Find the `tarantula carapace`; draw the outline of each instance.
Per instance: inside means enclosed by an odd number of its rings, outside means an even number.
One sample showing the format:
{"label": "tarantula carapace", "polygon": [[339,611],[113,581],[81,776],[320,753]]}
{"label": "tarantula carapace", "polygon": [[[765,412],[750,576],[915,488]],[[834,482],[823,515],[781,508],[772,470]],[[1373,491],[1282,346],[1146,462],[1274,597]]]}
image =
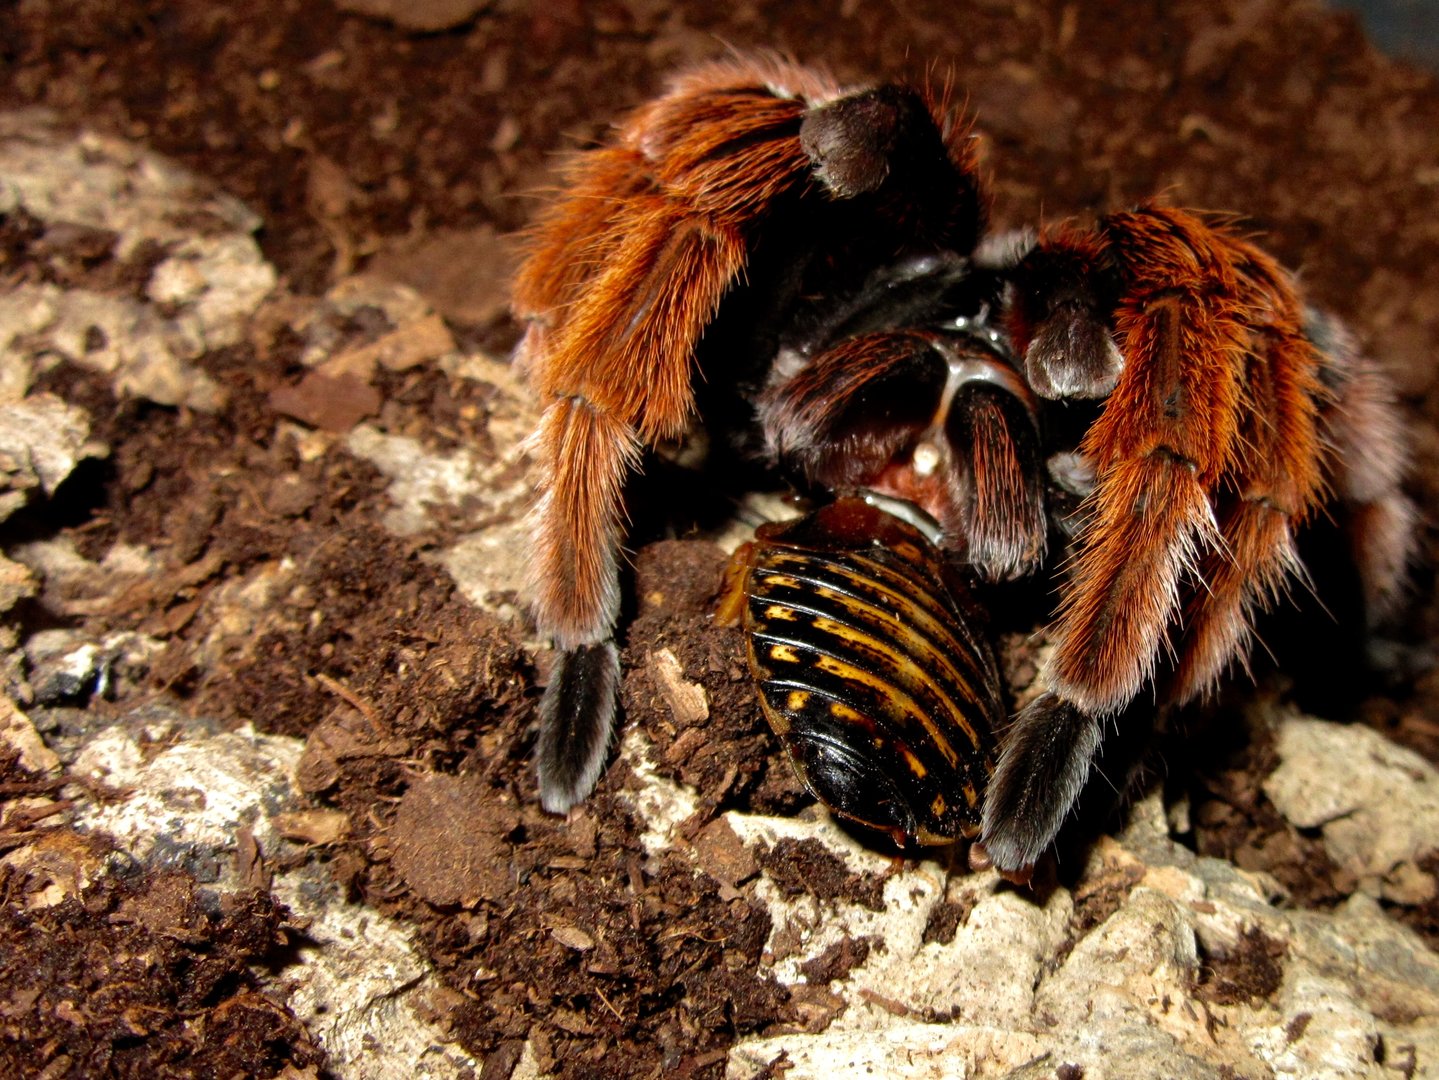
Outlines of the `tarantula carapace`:
{"label": "tarantula carapace", "polygon": [[[1048,847],[1085,780],[1109,720],[1145,691],[1178,703],[1204,692],[1250,647],[1250,620],[1299,574],[1294,531],[1328,501],[1350,504],[1353,547],[1373,615],[1392,603],[1409,549],[1412,512],[1399,490],[1403,453],[1386,382],[1333,321],[1303,307],[1292,277],[1226,222],[1156,203],[1034,236],[986,236],[987,204],[967,126],[926,92],[901,85],[845,90],[817,71],[773,58],[742,58],[693,69],[622,123],[612,142],[573,161],[564,193],[540,216],[514,290],[515,310],[528,326],[519,353],[545,409],[533,444],[545,470],[534,526],[535,617],[559,652],[543,701],[537,763],[543,805],[560,813],[587,795],[601,771],[611,736],[619,669],[614,636],[626,482],[646,447],[681,434],[699,410],[712,427],[758,430],[766,460],[819,489],[878,492],[912,502],[939,523],[945,549],[981,580],[1053,574],[1059,594],[1041,692],[1009,725],[984,805],[980,858],[1019,875]],[[1080,506],[1053,530],[1054,506],[1077,494]],[[1073,432],[1079,402],[1092,409],[1093,423]]]}

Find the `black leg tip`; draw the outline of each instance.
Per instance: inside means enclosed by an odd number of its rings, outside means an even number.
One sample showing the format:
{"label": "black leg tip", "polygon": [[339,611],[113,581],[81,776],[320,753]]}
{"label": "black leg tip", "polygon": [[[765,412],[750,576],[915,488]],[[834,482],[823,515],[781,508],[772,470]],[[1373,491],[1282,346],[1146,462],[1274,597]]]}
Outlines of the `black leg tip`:
{"label": "black leg tip", "polygon": [[619,679],[619,656],[613,641],[560,652],[540,705],[541,726],[537,747],[537,770],[541,804],[548,813],[563,814],[590,794],[603,770],[613,735]]}
{"label": "black leg tip", "polygon": [[1026,879],[1034,864],[1054,840],[1064,820],[1080,794],[1101,741],[1100,721],[1060,697],[1048,692],[1029,704],[1019,715],[1009,733],[985,801],[980,847],[981,856],[1010,880]]}

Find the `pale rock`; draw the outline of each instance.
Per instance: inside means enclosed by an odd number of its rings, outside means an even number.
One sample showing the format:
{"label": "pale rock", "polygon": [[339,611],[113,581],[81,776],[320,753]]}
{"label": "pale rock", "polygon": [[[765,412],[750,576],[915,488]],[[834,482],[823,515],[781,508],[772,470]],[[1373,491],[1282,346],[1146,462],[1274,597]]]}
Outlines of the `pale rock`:
{"label": "pale rock", "polygon": [[467,535],[434,554],[434,559],[456,583],[462,595],[471,603],[513,624],[522,625],[527,617],[527,608],[523,598],[528,591],[532,561],[530,555],[532,540],[526,519],[518,513],[510,520]]}
{"label": "pale rock", "polygon": [[0,554],[0,614],[9,612],[19,600],[33,596],[36,590],[36,582],[29,568]]}
{"label": "pale rock", "polygon": [[218,383],[192,363],[207,351],[244,340],[248,320],[278,282],[274,268],[266,262],[252,236],[260,220],[237,200],[155,154],[106,135],[67,132],[42,111],[33,110],[0,115],[0,212],[22,210],[49,226],[76,226],[114,233],[112,257],[128,261],[146,246],[164,248],[165,256],[151,271],[144,300],[82,287],[63,289],[49,284],[16,286],[0,303],[0,399],[10,399],[36,372],[64,359],[111,376],[116,393],[205,411],[219,408],[226,398]]}
{"label": "pale rock", "polygon": [[47,609],[60,614],[82,614],[109,608],[129,589],[155,580],[164,573],[164,562],[154,553],[137,545],[114,543],[99,562],[84,557],[76,549],[72,538],[64,537],[32,541],[15,545],[8,551],[14,560],[28,568],[43,584],[40,594],[41,600]]}
{"label": "pale rock", "polygon": [[1321,828],[1326,851],[1338,866],[1353,873],[1364,891],[1379,898],[1408,903],[1420,902],[1434,894],[1433,876],[1417,871],[1416,862],[1439,847],[1439,771],[1416,753],[1392,742],[1375,730],[1361,725],[1339,725],[1301,717],[1287,717],[1277,725],[1276,740],[1280,765],[1262,785],[1266,794],[1285,817],[1300,828]]}
{"label": "pale rock", "polygon": [[[1258,1055],[1266,1060],[1277,1077],[1300,1079],[1309,1077],[1358,1078],[1372,1075],[1379,1032],[1375,1018],[1355,1003],[1344,985],[1307,972],[1287,981],[1280,999],[1280,1011],[1291,1019],[1292,1026],[1257,1030],[1250,1039]],[[1308,1018],[1298,1023],[1292,1022],[1299,1017]]]}
{"label": "pale rock", "polygon": [[[22,400],[30,390],[35,374],[29,361],[11,351],[0,350],[0,402],[11,403]],[[23,333],[25,314],[24,305],[12,296],[0,294],[0,326],[13,326],[18,328],[18,332]]]}
{"label": "pale rock", "polygon": [[[848,1005],[824,1030],[741,1039],[730,1053],[727,1076],[740,1080],[785,1052],[788,1080],[824,1080],[851,1075],[910,1077],[1052,1077],[1060,1064],[1078,1065],[1087,1079],[1108,1078],[1271,1076],[1289,1078],[1439,1076],[1439,958],[1372,898],[1360,893],[1332,912],[1293,910],[1274,880],[1190,851],[1169,838],[1166,810],[1156,795],[1135,804],[1124,832],[1095,843],[1080,883],[1133,883],[1112,915],[1073,941],[1070,892],[1057,888],[1043,903],[999,884],[993,874],[952,876],[934,861],[907,863],[884,879],[885,912],[808,896],[788,897],[762,873],[747,889],[769,909],[775,934],[786,933],[786,951],[771,971],[785,985],[799,985],[802,963],[847,937],[877,936],[885,945],[827,989]],[[1254,932],[1277,944],[1277,990],[1267,998],[1226,1004],[1204,992],[1202,956],[1226,957],[1242,966]],[[730,813],[725,819],[746,844],[772,844],[783,836],[817,839],[859,873],[883,873],[886,861],[858,846],[824,820],[773,820]],[[928,914],[947,891],[969,909],[950,943],[917,944]],[[1319,792],[1339,789],[1358,771],[1353,750],[1316,760],[1309,780]],[[1346,812],[1363,814],[1395,793],[1366,782]],[[1410,783],[1399,787],[1400,803],[1425,798],[1423,774],[1404,769]],[[1364,753],[1365,761],[1388,770],[1395,762],[1386,745]],[[647,790],[666,782],[642,775]],[[925,1022],[924,1017],[955,1017],[951,1022]]]}
{"label": "pale rock", "polygon": [[[140,397],[164,405],[182,405],[210,412],[224,404],[224,393],[210,376],[189,363],[204,351],[199,325],[182,313],[171,319],[155,308],[126,297],[113,296],[78,287],[63,290],[49,284],[17,286],[11,301],[28,309],[31,317],[17,324],[5,320],[0,309],[0,356],[12,363],[27,363],[40,370],[61,358],[111,377],[116,395]],[[37,329],[30,329],[37,315],[45,316]]]}
{"label": "pale rock", "polygon": [[290,870],[273,858],[293,849],[275,826],[276,820],[307,805],[293,778],[304,744],[298,739],[257,734],[251,727],[216,734],[173,713],[156,710],[133,716],[97,735],[74,763],[76,772],[116,793],[104,803],[82,796],[74,816],[77,827],[109,833],[132,855],[150,866],[181,865],[223,888],[240,887],[235,866],[236,837],[242,828],[251,831],[274,874],[273,892],[306,927],[294,961],[269,980],[327,1051],[327,1070],[348,1080],[438,1080],[478,1070],[479,1064],[424,1018],[426,995],[439,984],[427,962],[409,943],[407,929],[368,908],[346,902],[325,866],[312,863]]}
{"label": "pale rock", "polygon": [[0,695],[0,745],[17,754],[20,765],[26,769],[39,774],[55,774],[60,771],[61,763],[59,758],[45,743],[26,714],[7,697]]}
{"label": "pale rock", "polygon": [[260,257],[255,241],[247,234],[232,233],[227,235],[191,237],[173,246],[168,257],[154,268],[146,292],[153,302],[179,308],[192,327],[201,352],[230,346],[244,340],[247,320],[278,284],[274,269]]}
{"label": "pale rock", "polygon": [[430,525],[430,507],[458,507],[467,497],[480,498],[484,490],[485,470],[478,454],[465,447],[448,454],[429,453],[418,440],[405,436],[385,434],[369,423],[356,426],[345,441],[345,449],[374,465],[392,481],[387,494],[395,507],[384,516],[384,525],[397,535],[406,536],[421,532]]}
{"label": "pale rock", "polygon": [[52,628],[38,631],[25,639],[24,652],[36,703],[50,705],[96,696],[102,698],[110,696],[116,682],[128,682],[137,673],[146,671],[154,658],[165,650],[166,644],[156,639],[131,631],[115,631],[97,640],[80,630]]}
{"label": "pale rock", "polygon": [[143,240],[182,241],[196,234],[196,220],[210,222],[207,232],[252,232],[260,226],[260,219],[239,201],[158,154],[120,139],[91,132],[70,133],[45,110],[33,109],[0,114],[0,145],[5,166],[0,174],[0,212],[21,208],[43,221],[61,221],[115,232],[119,237],[118,254],[125,259]]}
{"label": "pale rock", "polygon": [[[217,668],[242,662],[251,656],[256,645],[266,631],[288,615],[287,606],[277,603],[282,597],[293,602],[294,608],[304,608],[309,595],[295,592],[296,563],[287,557],[260,563],[243,576],[219,584],[206,595],[201,617],[207,625],[204,637],[195,648],[195,659],[204,667]],[[323,608],[310,603],[306,616],[317,625],[324,617]]]}
{"label": "pale rock", "polygon": [[667,779],[659,775],[652,758],[652,745],[643,733],[631,726],[623,732],[619,753],[638,779],[638,785],[621,792],[621,798],[645,827],[639,839],[646,851],[654,855],[673,847],[676,830],[694,815],[699,806],[698,794],[693,788]]}
{"label": "pale rock", "polygon": [[109,452],[104,444],[90,438],[89,416],[83,411],[52,394],[40,393],[16,401],[0,403],[0,488],[6,489],[0,496],[0,520],[27,502],[31,489],[38,488],[46,497],[51,496],[82,458],[103,456]]}

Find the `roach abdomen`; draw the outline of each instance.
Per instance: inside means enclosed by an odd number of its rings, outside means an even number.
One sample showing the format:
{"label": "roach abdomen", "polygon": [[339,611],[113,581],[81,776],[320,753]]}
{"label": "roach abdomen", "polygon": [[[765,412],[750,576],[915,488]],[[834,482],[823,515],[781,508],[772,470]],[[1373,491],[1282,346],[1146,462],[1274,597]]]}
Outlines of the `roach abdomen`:
{"label": "roach abdomen", "polygon": [[[984,790],[995,760],[995,731],[1005,716],[993,652],[940,564],[938,553],[919,532],[868,506],[864,511],[882,516],[885,538],[853,541],[851,528],[841,543],[814,543],[815,532],[828,540],[823,514],[856,512],[837,503],[795,529],[762,531],[750,559],[746,585],[745,624],[749,653],[766,716],[809,790],[837,814],[894,837],[899,845],[945,843],[977,833]],[[895,527],[913,534],[893,544]]]}

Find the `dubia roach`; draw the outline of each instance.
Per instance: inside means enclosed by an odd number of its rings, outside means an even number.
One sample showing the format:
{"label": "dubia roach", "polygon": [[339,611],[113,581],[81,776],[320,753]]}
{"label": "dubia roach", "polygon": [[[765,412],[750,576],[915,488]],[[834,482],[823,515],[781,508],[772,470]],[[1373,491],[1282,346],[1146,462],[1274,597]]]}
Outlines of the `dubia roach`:
{"label": "dubia roach", "polygon": [[978,835],[985,787],[996,761],[996,732],[1004,717],[1000,677],[978,608],[939,550],[919,528],[880,507],[879,500],[847,496],[799,520],[767,524],[737,555],[722,616],[743,621],[750,665],[759,688],[764,713],[808,790],[838,816],[890,836],[899,847],[942,844]]}

